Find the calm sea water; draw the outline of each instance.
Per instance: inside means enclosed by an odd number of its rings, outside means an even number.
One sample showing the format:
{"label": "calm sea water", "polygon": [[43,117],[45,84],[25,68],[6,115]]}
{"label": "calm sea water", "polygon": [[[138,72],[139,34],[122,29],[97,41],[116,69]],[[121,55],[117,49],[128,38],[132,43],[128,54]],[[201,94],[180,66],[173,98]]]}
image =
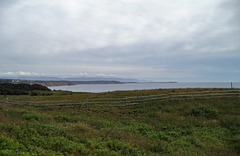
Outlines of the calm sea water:
{"label": "calm sea water", "polygon": [[[155,89],[178,88],[231,88],[231,83],[229,82],[181,82],[179,83],[133,83],[113,84],[84,84],[68,86],[59,86],[49,87],[50,89],[54,90],[64,90],[76,92],[96,92],[94,93],[101,92],[105,92],[121,90],[142,90],[151,89]],[[240,88],[240,82],[233,82],[232,84],[233,88]]]}

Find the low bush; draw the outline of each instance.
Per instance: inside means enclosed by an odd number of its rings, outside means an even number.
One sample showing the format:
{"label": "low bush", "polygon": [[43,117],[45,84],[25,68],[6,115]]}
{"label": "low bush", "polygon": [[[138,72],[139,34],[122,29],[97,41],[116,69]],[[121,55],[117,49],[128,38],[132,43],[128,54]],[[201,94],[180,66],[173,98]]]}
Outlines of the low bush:
{"label": "low bush", "polygon": [[55,151],[59,151],[63,153],[69,154],[80,155],[89,155],[87,154],[91,151],[89,151],[84,144],[79,143],[75,142],[69,140],[64,137],[54,137],[48,140],[50,141],[47,143],[51,146],[49,148]]}
{"label": "low bush", "polygon": [[240,134],[239,134],[235,136],[232,140],[233,147],[234,147],[238,154],[240,154]]}
{"label": "low bush", "polygon": [[114,125],[112,122],[104,120],[95,120],[97,121],[93,121],[91,125],[92,126],[97,129],[100,130],[101,129],[108,128],[112,128]]}
{"label": "low bush", "polygon": [[213,119],[217,117],[218,113],[217,111],[212,108],[204,106],[196,106],[198,107],[194,107],[191,112],[191,114],[195,116],[204,117],[209,119]]}
{"label": "low bush", "polygon": [[17,141],[8,137],[4,134],[0,136],[0,148],[1,152],[3,150],[11,150],[13,151],[18,150],[20,145],[19,144]]}
{"label": "low bush", "polygon": [[26,112],[28,113],[23,113],[25,114],[21,115],[21,119],[22,118],[26,120],[37,120],[38,121],[44,119],[45,117],[41,114],[34,112]]}
{"label": "low bush", "polygon": [[61,116],[57,116],[53,118],[59,122],[76,122],[79,120],[76,118],[71,117],[64,115],[59,115]]}
{"label": "low bush", "polygon": [[31,123],[27,125],[27,127],[32,128],[37,130],[37,131],[40,135],[49,137],[54,136],[62,136],[67,137],[67,133],[65,129],[59,127],[54,125],[43,124],[36,122],[32,123]]}
{"label": "low bush", "polygon": [[90,140],[90,143],[93,149],[94,156],[95,155],[103,156],[108,155],[127,155],[136,156],[145,155],[145,153],[140,150],[140,149],[136,147],[132,147],[132,146],[117,139],[113,139],[113,140],[109,138],[104,138],[106,139],[94,139]]}
{"label": "low bush", "polygon": [[31,91],[29,94],[32,96],[48,96],[53,95],[51,92],[47,91]]}
{"label": "low bush", "polygon": [[148,144],[150,151],[152,151],[154,153],[160,153],[164,151],[164,147],[167,146],[162,142],[160,141],[156,143],[150,143]]}

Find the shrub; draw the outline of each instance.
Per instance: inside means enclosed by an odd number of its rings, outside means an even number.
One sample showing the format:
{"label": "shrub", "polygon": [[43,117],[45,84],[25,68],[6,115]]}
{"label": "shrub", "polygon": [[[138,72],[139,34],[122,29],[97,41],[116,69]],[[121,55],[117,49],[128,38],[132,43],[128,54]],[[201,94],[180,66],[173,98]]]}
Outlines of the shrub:
{"label": "shrub", "polygon": [[191,112],[191,114],[195,116],[204,117],[210,119],[216,118],[218,114],[219,113],[215,110],[209,107],[203,106],[198,106],[194,108],[193,108]]}
{"label": "shrub", "polygon": [[142,153],[138,148],[131,147],[130,145],[116,139],[114,140],[108,140],[107,142],[107,146],[110,150],[114,150],[115,151],[120,152],[120,155],[144,155],[143,151]]}
{"label": "shrub", "polygon": [[100,149],[98,149],[94,150],[94,155],[99,156],[104,156],[108,155],[109,151],[108,149],[102,148]]}
{"label": "shrub", "polygon": [[[79,143],[77,139],[74,139],[67,135],[65,131],[55,126],[48,125],[44,125],[37,122],[29,123],[25,125],[16,126],[15,124],[2,124],[1,128],[11,134],[14,138],[9,138],[4,135],[0,136],[0,155],[15,155],[16,150],[21,151],[21,153],[26,152],[26,151],[31,153],[29,154],[44,155],[88,155],[89,151],[83,143]],[[26,155],[27,153],[22,154]],[[18,154],[20,155],[20,151]]]}
{"label": "shrub", "polygon": [[40,94],[38,92],[34,91],[33,91],[29,94],[32,96],[38,96]]}
{"label": "shrub", "polygon": [[67,135],[66,130],[62,128],[58,127],[54,125],[41,124],[37,122],[29,124],[28,123],[28,127],[35,129],[36,129],[39,134],[43,136],[62,136],[66,137]]}
{"label": "shrub", "polygon": [[83,144],[74,142],[67,139],[63,137],[53,137],[52,139],[51,137],[49,144],[50,144],[50,148],[56,151],[61,151],[63,153],[65,152],[69,154],[69,153],[77,155],[88,155],[89,151],[90,152]]}
{"label": "shrub", "polygon": [[43,119],[45,117],[43,115],[33,112],[28,112],[30,113],[26,113],[21,116],[23,119],[28,120],[37,120],[38,121]]}
{"label": "shrub", "polygon": [[235,128],[240,127],[240,121],[239,117],[232,115],[227,115],[220,117],[221,124],[226,127],[230,129]]}
{"label": "shrub", "polygon": [[150,144],[148,145],[150,149],[150,151],[154,152],[155,153],[160,153],[164,151],[164,146],[166,146],[162,143],[164,142],[158,141],[160,142],[154,144],[150,143],[152,144],[148,143]]}
{"label": "shrub", "polygon": [[60,115],[62,116],[57,116],[53,118],[59,122],[77,122],[77,119],[75,118],[64,115]]}
{"label": "shrub", "polygon": [[12,139],[7,137],[4,133],[3,135],[0,136],[0,150],[10,150],[8,149],[12,150],[16,150],[19,149],[19,143]]}
{"label": "shrub", "polygon": [[115,125],[113,123],[105,120],[97,120],[92,123],[91,124],[93,127],[99,130],[103,128],[111,128]]}
{"label": "shrub", "polygon": [[233,145],[235,149],[236,149],[238,154],[240,154],[240,134],[238,135],[236,135],[234,139],[231,141],[233,141]]}
{"label": "shrub", "polygon": [[8,133],[16,132],[19,131],[20,127],[18,126],[13,123],[2,123],[1,125],[1,129]]}

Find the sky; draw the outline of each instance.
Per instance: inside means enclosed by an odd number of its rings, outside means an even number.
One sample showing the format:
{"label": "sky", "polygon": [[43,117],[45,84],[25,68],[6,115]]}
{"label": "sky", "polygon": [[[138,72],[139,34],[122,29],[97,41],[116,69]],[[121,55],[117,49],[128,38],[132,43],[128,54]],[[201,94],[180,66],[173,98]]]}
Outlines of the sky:
{"label": "sky", "polygon": [[31,76],[36,77],[44,76],[65,77],[97,77],[130,78],[148,81],[177,81],[182,82],[186,81],[197,82],[240,82],[240,0],[234,0],[122,0],[33,0],[0,0],[0,78],[7,77]]}

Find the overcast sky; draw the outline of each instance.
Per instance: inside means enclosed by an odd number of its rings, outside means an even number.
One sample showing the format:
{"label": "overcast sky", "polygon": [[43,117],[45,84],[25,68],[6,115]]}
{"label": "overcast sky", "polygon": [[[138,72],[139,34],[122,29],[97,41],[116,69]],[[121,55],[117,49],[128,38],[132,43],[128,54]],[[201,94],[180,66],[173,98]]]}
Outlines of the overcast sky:
{"label": "overcast sky", "polygon": [[45,76],[68,77],[93,77],[97,76],[108,77],[134,78],[139,80],[162,81],[240,81],[240,0],[234,0],[114,0],[11,0],[0,0],[0,77],[19,76]]}

